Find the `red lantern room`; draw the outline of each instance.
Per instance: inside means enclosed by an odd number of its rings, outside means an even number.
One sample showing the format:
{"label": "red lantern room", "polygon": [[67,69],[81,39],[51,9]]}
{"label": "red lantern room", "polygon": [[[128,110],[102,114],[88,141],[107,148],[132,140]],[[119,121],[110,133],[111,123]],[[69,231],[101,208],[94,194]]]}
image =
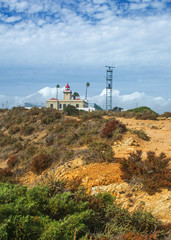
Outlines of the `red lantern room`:
{"label": "red lantern room", "polygon": [[70,90],[70,87],[68,83],[65,87],[65,90],[68,91]]}
{"label": "red lantern room", "polygon": [[65,90],[63,91],[64,95],[64,100],[69,101],[71,100],[71,96],[72,92],[70,89],[70,87],[68,83],[65,87]]}

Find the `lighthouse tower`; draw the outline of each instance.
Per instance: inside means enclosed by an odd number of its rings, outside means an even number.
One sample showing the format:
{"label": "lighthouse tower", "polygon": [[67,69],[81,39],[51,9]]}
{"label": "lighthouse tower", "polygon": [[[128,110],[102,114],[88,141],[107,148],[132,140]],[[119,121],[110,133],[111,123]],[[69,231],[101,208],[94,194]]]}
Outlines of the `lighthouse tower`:
{"label": "lighthouse tower", "polygon": [[65,90],[63,91],[64,95],[64,100],[69,101],[71,100],[72,90],[71,92],[70,87],[68,83],[65,87]]}

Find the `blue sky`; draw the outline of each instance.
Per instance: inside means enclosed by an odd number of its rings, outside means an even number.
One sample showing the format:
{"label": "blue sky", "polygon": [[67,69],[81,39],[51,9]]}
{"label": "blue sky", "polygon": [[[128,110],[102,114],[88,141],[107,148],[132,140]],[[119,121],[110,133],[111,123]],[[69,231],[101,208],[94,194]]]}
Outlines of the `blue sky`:
{"label": "blue sky", "polygon": [[[148,104],[147,99],[151,99],[155,108],[171,111],[171,0],[93,0],[79,1],[69,0],[65,1],[61,0],[0,0],[0,103],[9,97],[18,97],[23,98],[37,92],[41,89],[54,88],[58,83],[62,87],[69,81],[73,91],[78,91],[82,97],[85,93],[85,85],[87,81],[91,84],[88,94],[92,101],[101,95],[105,86],[105,65],[115,65],[113,86],[114,90],[114,97],[119,92],[119,100],[112,105],[122,104],[125,107],[135,107],[135,102],[140,105],[144,102]],[[127,96],[126,101],[131,100],[133,95],[137,97],[127,106],[122,100]],[[98,104],[105,105],[104,101]],[[141,96],[141,102],[139,97],[136,96]]]}

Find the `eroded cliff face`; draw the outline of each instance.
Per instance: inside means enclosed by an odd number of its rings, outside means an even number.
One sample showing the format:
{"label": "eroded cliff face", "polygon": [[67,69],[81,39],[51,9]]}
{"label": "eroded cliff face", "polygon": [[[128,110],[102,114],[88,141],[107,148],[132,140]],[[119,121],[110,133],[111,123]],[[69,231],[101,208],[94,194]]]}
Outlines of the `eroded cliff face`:
{"label": "eroded cliff face", "polygon": [[83,161],[79,158],[58,167],[52,167],[50,171],[45,171],[42,175],[37,177],[31,172],[22,178],[21,179],[22,183],[27,183],[30,187],[41,181],[45,182],[49,179],[58,179],[70,181],[75,180],[81,179],[81,183],[87,190],[87,194],[96,194],[100,192],[110,192],[114,196],[116,196],[116,202],[122,205],[122,207],[127,209],[131,212],[140,209],[150,212],[165,224],[171,223],[171,192],[167,189],[162,189],[161,191],[151,195],[144,191],[142,182],[138,179],[134,178],[129,181],[125,182],[122,178],[123,174],[118,163],[113,163],[105,164],[107,163],[90,164],[85,166]]}

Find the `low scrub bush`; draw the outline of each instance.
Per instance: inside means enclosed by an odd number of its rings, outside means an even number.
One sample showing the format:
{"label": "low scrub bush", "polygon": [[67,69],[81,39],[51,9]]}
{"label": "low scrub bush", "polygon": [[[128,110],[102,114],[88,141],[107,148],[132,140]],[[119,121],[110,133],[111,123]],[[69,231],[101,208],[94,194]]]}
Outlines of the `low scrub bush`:
{"label": "low scrub bush", "polygon": [[171,112],[165,112],[159,116],[164,117],[168,118],[171,117]]}
{"label": "low scrub bush", "polygon": [[29,110],[29,115],[32,115],[30,116],[35,115],[39,115],[40,111],[38,107],[34,107]]}
{"label": "low scrub bush", "polygon": [[108,163],[113,161],[114,157],[114,151],[112,149],[111,145],[108,144],[103,142],[98,142],[94,141],[88,145],[89,149],[83,158],[87,165],[89,163],[104,162]]}
{"label": "low scrub bush", "polygon": [[118,117],[129,118],[127,119],[135,117],[135,112],[123,111],[121,112],[115,112],[112,114],[116,117]]}
{"label": "low scrub bush", "polygon": [[80,117],[83,121],[93,119],[99,119],[97,120],[102,119],[102,116],[105,115],[103,111],[95,111],[91,112],[82,112]]}
{"label": "low scrub bush", "polygon": [[12,145],[16,142],[16,138],[13,137],[8,135],[4,135],[4,134],[0,132],[0,147],[3,147],[8,145]]}
{"label": "low scrub bush", "polygon": [[155,113],[150,111],[146,111],[142,112],[136,113],[135,117],[136,119],[147,120],[157,120],[158,114]]}
{"label": "low scrub bush", "polygon": [[11,155],[7,162],[7,165],[9,169],[15,168],[13,167],[16,165],[17,161],[17,155]]}
{"label": "low scrub bush", "polygon": [[13,125],[13,126],[9,128],[9,134],[11,134],[12,135],[17,133],[20,132],[20,127],[17,125]]}
{"label": "low scrub bush", "polygon": [[20,131],[22,135],[27,136],[32,134],[35,130],[36,129],[32,126],[28,125],[25,125],[21,127],[21,131]]}
{"label": "low scrub bush", "polygon": [[61,113],[58,111],[54,109],[42,109],[41,111],[40,118],[42,123],[45,124],[50,124],[55,122],[59,119],[61,119]]}
{"label": "low scrub bush", "polygon": [[30,167],[31,171],[37,174],[40,174],[49,167],[50,167],[51,163],[52,163],[52,159],[46,154],[40,153],[40,154],[33,158],[32,163],[31,161]]}
{"label": "low scrub bush", "polygon": [[150,137],[144,132],[145,131],[141,129],[139,130],[130,130],[131,132],[135,134],[140,138],[146,141],[149,141],[150,139]]}
{"label": "low scrub bush", "polygon": [[74,155],[74,151],[72,150],[68,150],[66,149],[61,155],[61,163],[65,164],[63,163],[73,160]]}
{"label": "low scrub bush", "polygon": [[5,182],[9,179],[8,178],[12,176],[13,175],[12,171],[8,168],[0,168],[0,181]]}
{"label": "low scrub bush", "polygon": [[122,133],[126,131],[126,126],[119,121],[115,119],[111,121],[106,123],[101,133],[101,137],[111,138],[113,135],[115,131]]}
{"label": "low scrub bush", "polygon": [[142,157],[142,151],[136,151],[138,152],[134,152],[130,153],[128,158],[124,158],[124,159],[120,161],[122,169],[124,172],[123,178],[128,178],[129,180],[132,176],[136,176],[143,180],[142,181],[144,186],[145,190],[151,194],[152,194],[160,189],[160,188],[165,187],[170,187],[171,185],[171,172],[169,168],[169,163],[170,159],[165,157],[167,156],[163,153],[162,153],[158,156],[153,152],[149,151],[145,160],[143,162]]}

